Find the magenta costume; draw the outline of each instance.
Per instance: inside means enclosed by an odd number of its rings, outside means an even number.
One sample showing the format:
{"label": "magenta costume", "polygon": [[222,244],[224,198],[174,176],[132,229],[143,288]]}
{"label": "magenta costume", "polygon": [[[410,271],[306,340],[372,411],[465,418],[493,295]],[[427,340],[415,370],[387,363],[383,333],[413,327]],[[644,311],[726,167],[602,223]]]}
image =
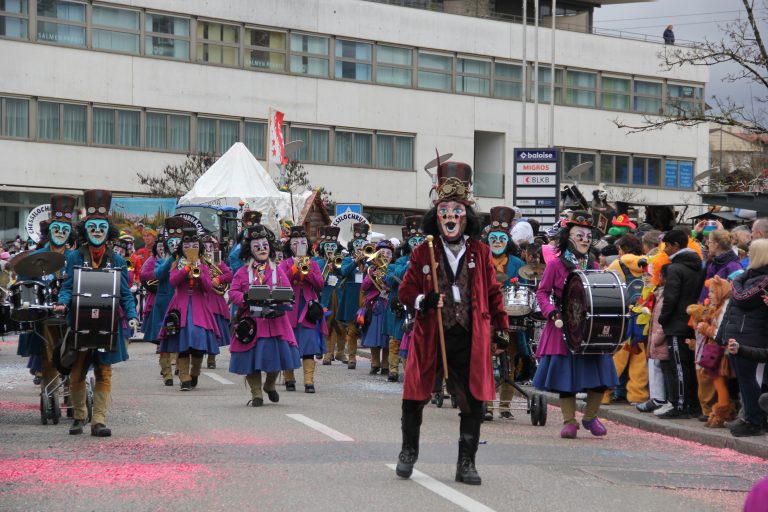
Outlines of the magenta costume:
{"label": "magenta costume", "polygon": [[[215,319],[219,329],[221,346],[229,344],[230,338],[230,309],[224,296],[213,292],[213,297],[214,306],[213,310]],[[233,274],[229,267],[223,261],[217,264],[222,273],[218,278],[221,285],[223,286],[231,283],[233,279]]]}
{"label": "magenta costume", "polygon": [[[140,276],[141,281],[147,281],[154,280],[154,272],[157,258],[155,256],[151,256],[141,267]],[[149,316],[155,303],[156,293],[148,291],[144,304],[142,315],[142,323],[144,324]]]}
{"label": "magenta costume", "polygon": [[[241,375],[250,375],[260,371],[271,372],[301,368],[298,345],[287,313],[275,318],[252,317],[256,326],[256,332],[252,341],[244,344],[233,335],[230,342],[230,372]],[[290,282],[281,268],[276,267],[273,262],[269,262],[264,272],[263,283],[260,282],[257,274],[252,268],[250,262],[238,270],[233,279],[229,292],[230,301],[237,307],[240,319],[251,313],[244,299],[250,284],[265,284],[273,288],[277,286],[290,286]]]}
{"label": "magenta costume", "polygon": [[279,268],[291,280],[290,284],[294,291],[295,304],[294,309],[286,314],[294,330],[295,338],[298,344],[300,355],[306,357],[324,354],[326,350],[325,337],[328,333],[324,315],[320,321],[313,323],[307,319],[308,307],[310,302],[314,301],[319,304],[319,296],[324,286],[321,270],[315,261],[309,260],[310,272],[306,275],[302,275],[294,265],[294,257],[282,261]]}

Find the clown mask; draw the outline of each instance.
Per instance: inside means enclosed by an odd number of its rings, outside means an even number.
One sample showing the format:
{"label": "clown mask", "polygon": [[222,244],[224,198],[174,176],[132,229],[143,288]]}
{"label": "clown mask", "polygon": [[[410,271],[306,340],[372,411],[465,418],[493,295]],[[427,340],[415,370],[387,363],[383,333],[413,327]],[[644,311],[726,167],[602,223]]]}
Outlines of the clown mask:
{"label": "clown mask", "polygon": [[212,242],[205,242],[204,245],[206,254],[207,254],[212,257],[215,252],[215,244]]}
{"label": "clown mask", "polygon": [[454,201],[440,202],[437,207],[438,224],[440,232],[444,239],[449,242],[455,242],[461,238],[466,228],[467,218],[466,206],[462,203]]}
{"label": "clown mask", "polygon": [[165,258],[165,247],[163,243],[159,242],[156,245],[157,259],[161,259]]}
{"label": "clown mask", "polygon": [[188,259],[197,259],[199,256],[199,242],[195,241],[191,241],[189,242],[183,242],[182,248],[184,256]]}
{"label": "clown mask", "polygon": [[390,262],[392,258],[392,252],[389,248],[382,247],[379,251],[380,258],[386,263]]}
{"label": "clown mask", "polygon": [[107,220],[101,219],[94,219],[92,220],[87,220],[84,225],[89,243],[96,247],[102,246],[107,240],[109,229],[109,224]]}
{"label": "clown mask", "polygon": [[352,241],[352,245],[355,252],[358,253],[362,250],[363,246],[367,243],[366,239],[360,238],[356,238]]}
{"label": "clown mask", "polygon": [[308,242],[306,237],[298,237],[294,238],[291,238],[289,244],[292,254],[296,257],[303,257],[307,255],[308,249]]}
{"label": "clown mask", "polygon": [[69,223],[55,221],[50,224],[49,229],[50,240],[53,245],[57,247],[64,246],[68,240],[72,229]]}
{"label": "clown mask", "polygon": [[250,248],[251,254],[256,261],[261,262],[266,262],[269,258],[270,250],[270,246],[269,241],[265,238],[258,238],[250,241]]}
{"label": "clown mask", "polygon": [[506,252],[509,241],[509,236],[507,233],[495,231],[488,234],[488,242],[492,252],[493,256],[500,256]]}
{"label": "clown mask", "polygon": [[168,239],[168,245],[170,253],[172,254],[176,252],[180,243],[181,243],[181,239],[177,237],[173,237]]}
{"label": "clown mask", "polygon": [[412,237],[408,239],[408,242],[407,242],[411,249],[413,249],[419,245],[424,242],[425,238],[422,236],[418,235]]}
{"label": "clown mask", "polygon": [[337,244],[333,242],[328,242],[324,244],[324,253],[326,258],[330,258],[334,256],[336,252],[337,248]]}
{"label": "clown mask", "polygon": [[124,248],[118,245],[115,245],[113,248],[114,253],[115,253],[121,256],[121,257],[125,257],[125,254],[126,252]]}
{"label": "clown mask", "polygon": [[571,228],[569,236],[569,245],[578,255],[583,256],[587,254],[592,243],[593,236],[591,228],[576,226]]}

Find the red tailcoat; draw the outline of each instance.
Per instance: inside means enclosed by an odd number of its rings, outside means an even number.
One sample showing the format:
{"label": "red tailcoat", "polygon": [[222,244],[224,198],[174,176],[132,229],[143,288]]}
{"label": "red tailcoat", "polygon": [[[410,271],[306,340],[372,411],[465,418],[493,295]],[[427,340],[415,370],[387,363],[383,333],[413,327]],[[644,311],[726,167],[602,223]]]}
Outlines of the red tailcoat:
{"label": "red tailcoat", "polygon": [[[472,342],[469,386],[472,396],[478,400],[495,400],[495,388],[490,350],[491,322],[496,330],[508,330],[508,319],[503,307],[503,298],[497,281],[489,247],[480,241],[470,239],[464,258],[463,271],[469,271],[471,297],[462,297],[462,300],[472,300]],[[433,309],[426,312],[417,312],[410,344],[405,375],[403,398],[409,400],[427,400],[433,390],[436,378],[437,363],[440,353],[437,320],[437,311]],[[416,297],[434,290],[432,280],[428,243],[423,243],[415,249],[411,257],[410,265],[399,288],[399,301],[413,309]],[[435,260],[439,267],[444,259],[442,243],[437,237],[434,246]],[[451,290],[440,290],[447,295]]]}

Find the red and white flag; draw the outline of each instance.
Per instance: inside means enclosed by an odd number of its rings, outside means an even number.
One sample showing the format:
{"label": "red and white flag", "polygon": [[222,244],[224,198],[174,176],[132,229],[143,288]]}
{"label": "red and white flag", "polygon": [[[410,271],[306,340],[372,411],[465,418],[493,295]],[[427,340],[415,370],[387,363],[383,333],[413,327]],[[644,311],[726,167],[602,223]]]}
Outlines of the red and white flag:
{"label": "red and white flag", "polygon": [[284,114],[273,108],[270,108],[269,115],[269,160],[278,165],[283,164],[285,159],[284,155],[283,122]]}

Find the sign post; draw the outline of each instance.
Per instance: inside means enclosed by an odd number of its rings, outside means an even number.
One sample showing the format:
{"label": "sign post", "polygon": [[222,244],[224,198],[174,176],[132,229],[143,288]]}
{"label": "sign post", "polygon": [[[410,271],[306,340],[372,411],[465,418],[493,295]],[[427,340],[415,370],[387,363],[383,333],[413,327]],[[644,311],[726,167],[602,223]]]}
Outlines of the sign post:
{"label": "sign post", "polygon": [[515,185],[513,189],[513,204],[521,209],[523,214],[528,218],[532,218],[543,224],[553,224],[559,218],[560,200],[559,202],[560,179],[558,166],[559,152],[557,148],[536,148],[532,149],[516,148],[514,152],[514,161],[513,180]]}
{"label": "sign post", "polygon": [[40,230],[40,223],[44,220],[48,220],[50,213],[50,204],[42,204],[32,209],[32,210],[27,217],[25,223],[25,229],[29,238],[31,238],[35,243],[39,243],[42,237]]}

